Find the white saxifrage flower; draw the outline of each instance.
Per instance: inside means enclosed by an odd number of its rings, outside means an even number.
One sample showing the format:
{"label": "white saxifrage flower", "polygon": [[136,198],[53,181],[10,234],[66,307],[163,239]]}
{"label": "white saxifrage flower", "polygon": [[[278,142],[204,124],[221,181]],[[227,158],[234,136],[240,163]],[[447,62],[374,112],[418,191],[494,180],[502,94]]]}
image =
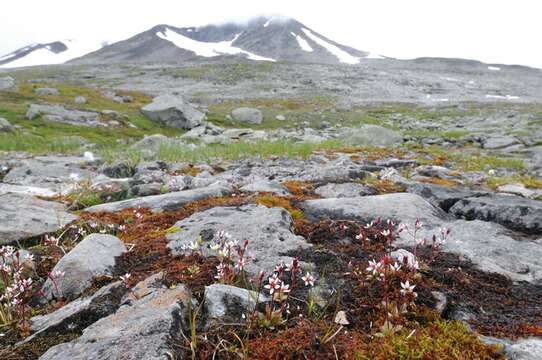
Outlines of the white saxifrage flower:
{"label": "white saxifrage flower", "polygon": [[304,280],[305,286],[314,286],[315,282],[315,277],[308,272],[307,272],[305,276],[302,277],[303,282]]}

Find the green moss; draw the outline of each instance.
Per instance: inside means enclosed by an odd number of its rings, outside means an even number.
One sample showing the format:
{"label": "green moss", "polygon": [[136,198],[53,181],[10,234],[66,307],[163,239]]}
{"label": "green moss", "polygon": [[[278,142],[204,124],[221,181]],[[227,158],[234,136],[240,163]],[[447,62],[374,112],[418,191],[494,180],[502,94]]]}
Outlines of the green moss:
{"label": "green moss", "polygon": [[439,320],[418,327],[413,332],[407,329],[369,343],[368,349],[364,349],[356,353],[356,359],[480,359],[504,359],[503,355],[498,355],[498,348],[482,344],[476,335],[469,331],[461,322]]}

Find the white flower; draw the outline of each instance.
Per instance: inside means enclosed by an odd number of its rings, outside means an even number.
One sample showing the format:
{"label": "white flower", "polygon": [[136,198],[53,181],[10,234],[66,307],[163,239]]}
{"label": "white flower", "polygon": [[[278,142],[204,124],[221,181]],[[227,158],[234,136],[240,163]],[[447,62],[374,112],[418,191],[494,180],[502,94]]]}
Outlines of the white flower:
{"label": "white flower", "polygon": [[237,268],[241,271],[243,271],[245,266],[245,259],[242,257],[237,260],[236,268]]}
{"label": "white flower", "polygon": [[126,285],[128,285],[128,282],[131,277],[131,274],[129,273],[127,273],[121,276],[120,277],[121,281]]}
{"label": "white flower", "polygon": [[413,291],[416,285],[411,285],[408,280],[405,283],[401,282],[401,287],[402,289],[400,291],[401,295],[405,296],[409,294],[413,294],[416,298],[417,294]]}
{"label": "white flower", "polygon": [[393,264],[388,265],[390,266],[390,270],[393,272],[397,272],[401,269],[401,265],[396,262]]}
{"label": "white flower", "polygon": [[382,235],[386,237],[390,235],[392,233],[388,230],[385,230],[381,232]]}
{"label": "white flower", "polygon": [[268,289],[271,295],[277,290],[281,288],[281,280],[279,279],[278,278],[276,274],[274,274],[274,275],[268,278],[268,284],[263,287],[267,289]]}
{"label": "white flower", "polygon": [[312,276],[308,271],[305,276],[302,277],[303,282],[304,280],[305,286],[314,286],[315,280],[314,276]]}
{"label": "white flower", "polygon": [[399,233],[404,231],[408,229],[407,225],[403,223],[401,223],[398,228],[398,231]]}
{"label": "white flower", "polygon": [[418,218],[415,223],[415,228],[418,230],[422,228],[423,226],[423,224]]}
{"label": "white flower", "polygon": [[194,251],[198,250],[199,248],[199,243],[196,239],[196,241],[190,243],[189,248]]}

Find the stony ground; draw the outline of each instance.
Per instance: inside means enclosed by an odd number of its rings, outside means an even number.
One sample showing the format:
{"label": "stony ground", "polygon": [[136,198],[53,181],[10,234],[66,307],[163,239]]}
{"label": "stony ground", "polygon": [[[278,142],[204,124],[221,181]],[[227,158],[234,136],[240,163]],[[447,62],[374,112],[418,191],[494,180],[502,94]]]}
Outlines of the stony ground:
{"label": "stony ground", "polygon": [[[356,73],[349,67],[232,64],[195,66],[57,67],[30,69],[1,74],[0,86],[0,165],[0,243],[3,247],[0,258],[0,339],[2,359],[141,359],[223,358],[278,359],[288,358],[425,359],[542,359],[542,110],[537,69],[482,67],[411,64],[401,69],[393,62],[375,72],[371,64]],[[428,74],[438,75],[440,87],[427,85],[442,101],[432,101],[420,82],[429,82]],[[286,87],[292,71],[302,74]],[[491,91],[504,98],[485,97]],[[391,84],[385,94],[383,79]]]}

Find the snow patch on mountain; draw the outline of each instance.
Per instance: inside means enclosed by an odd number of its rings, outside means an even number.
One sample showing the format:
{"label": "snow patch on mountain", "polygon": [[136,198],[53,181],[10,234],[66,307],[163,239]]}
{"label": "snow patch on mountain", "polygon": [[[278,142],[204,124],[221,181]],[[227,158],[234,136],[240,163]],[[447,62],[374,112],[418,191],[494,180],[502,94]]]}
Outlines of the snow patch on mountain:
{"label": "snow patch on mountain", "polygon": [[[0,68],[9,68],[45,65],[61,64],[73,59],[80,57],[101,48],[101,44],[97,42],[86,42],[74,40],[63,40],[62,42],[68,49],[59,53],[55,53],[49,46],[34,50],[25,56],[2,65],[0,65]],[[13,53],[3,56],[0,60],[6,60],[17,55]],[[28,50],[31,46],[26,48],[20,50]]]}
{"label": "snow patch on mountain", "polygon": [[295,37],[300,47],[303,51],[311,52],[315,51],[313,49],[306,40],[301,37],[293,32],[291,32],[291,35]]}
{"label": "snow patch on mountain", "polygon": [[201,42],[182,35],[168,28],[164,31],[160,31],[155,34],[160,38],[169,41],[178,47],[195,53],[196,55],[206,57],[214,57],[222,55],[231,55],[242,54],[246,55],[249,59],[259,61],[268,61],[275,62],[275,59],[260,56],[237,47],[232,46],[233,42],[238,38],[240,34],[236,34],[234,38],[230,41],[212,42]]}
{"label": "snow patch on mountain", "polygon": [[319,45],[323,47],[338,58],[340,62],[350,64],[358,64],[360,59],[351,55],[347,52],[328,42],[322,39],[314,34],[309,30],[303,27],[302,30],[308,37],[314,41]]}

